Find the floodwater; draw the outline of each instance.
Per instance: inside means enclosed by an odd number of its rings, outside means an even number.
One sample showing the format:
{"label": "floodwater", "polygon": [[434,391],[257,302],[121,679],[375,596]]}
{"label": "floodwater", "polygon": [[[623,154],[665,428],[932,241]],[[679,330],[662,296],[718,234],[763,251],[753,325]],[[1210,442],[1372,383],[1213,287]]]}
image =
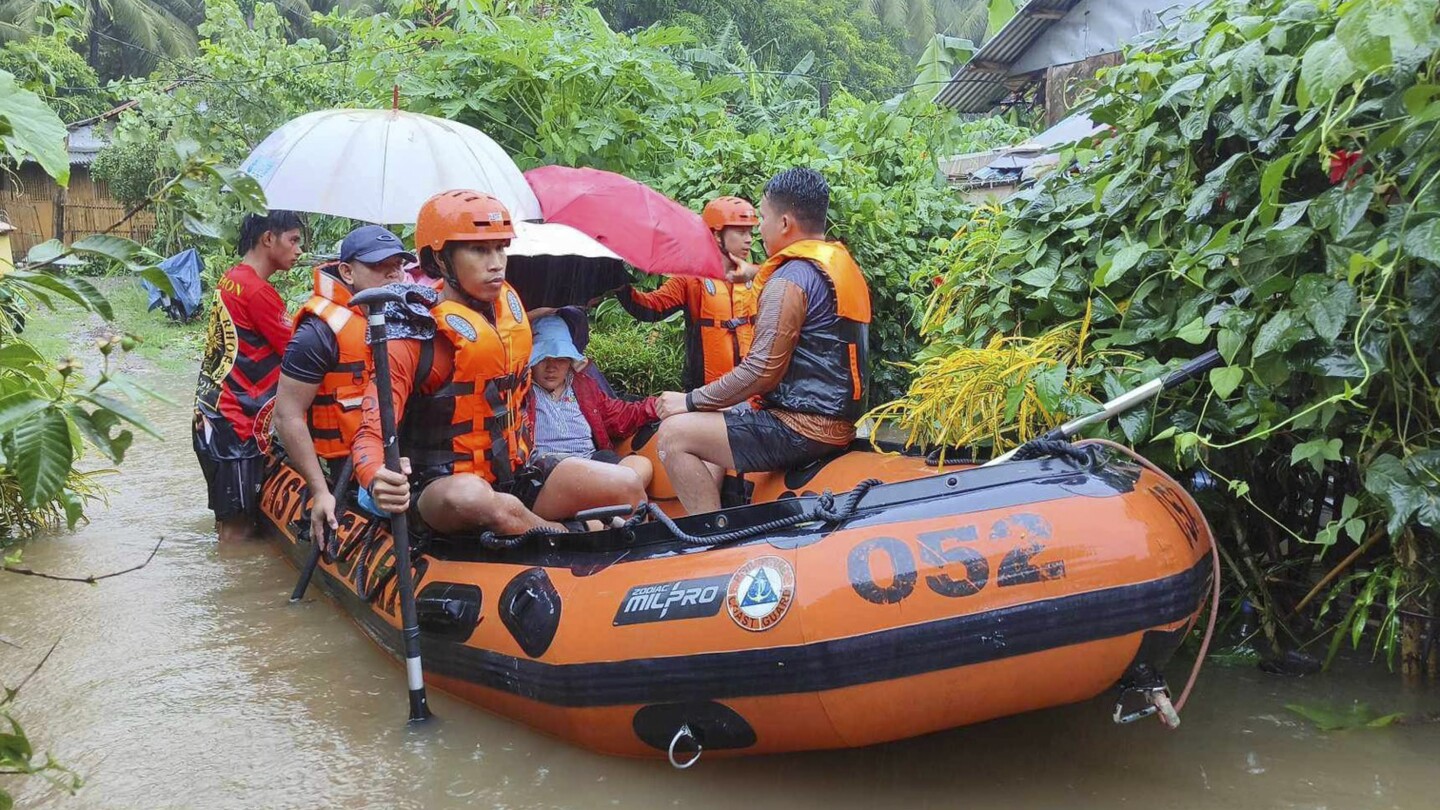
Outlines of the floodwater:
{"label": "floodwater", "polygon": [[266,544],[222,548],[216,541],[187,432],[190,376],[154,375],[147,380],[182,403],[146,408],[169,441],[137,440],[107,508],[95,508],[89,526],[26,546],[24,564],[51,573],[80,575],[118,570],[141,562],[162,535],[165,541],[147,568],[91,586],[0,574],[0,660],[0,681],[14,685],[58,638],[55,653],[20,695],[19,715],[36,743],[87,780],[74,797],[34,779],[7,782],[22,807],[63,808],[663,808],[980,808],[1434,808],[1440,780],[1440,723],[1324,733],[1284,708],[1288,702],[1348,706],[1358,700],[1382,712],[1440,712],[1440,691],[1407,692],[1383,668],[1348,663],[1325,675],[1289,680],[1245,669],[1206,667],[1177,732],[1152,719],[1116,727],[1103,699],[868,749],[752,759],[706,760],[682,773],[662,763],[611,759],[575,749],[431,690],[435,721],[407,727],[403,671],[316,589],[301,605],[287,603],[296,571]]}

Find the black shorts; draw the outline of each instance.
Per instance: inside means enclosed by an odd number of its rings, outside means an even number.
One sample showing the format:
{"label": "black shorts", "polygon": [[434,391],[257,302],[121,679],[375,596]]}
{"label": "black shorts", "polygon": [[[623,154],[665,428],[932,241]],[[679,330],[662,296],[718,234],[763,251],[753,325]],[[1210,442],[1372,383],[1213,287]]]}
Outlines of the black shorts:
{"label": "black shorts", "polygon": [[800,466],[816,459],[841,452],[846,448],[812,440],[790,429],[770,411],[740,408],[724,411],[727,436],[736,471],[740,473],[778,471]]}
{"label": "black shorts", "polygon": [[[538,458],[536,463],[519,468],[512,479],[503,483],[491,483],[493,491],[511,495],[517,498],[527,510],[533,510],[534,505],[545,482],[558,464],[562,457],[545,457]],[[453,474],[437,471],[412,475],[411,481],[412,503],[417,505],[425,488],[431,484]]]}
{"label": "black shorts", "polygon": [[242,516],[255,520],[259,517],[260,492],[265,478],[266,459],[262,456],[235,459],[217,460],[202,452],[197,454],[207,485],[207,505],[214,512],[216,520],[222,521]]}

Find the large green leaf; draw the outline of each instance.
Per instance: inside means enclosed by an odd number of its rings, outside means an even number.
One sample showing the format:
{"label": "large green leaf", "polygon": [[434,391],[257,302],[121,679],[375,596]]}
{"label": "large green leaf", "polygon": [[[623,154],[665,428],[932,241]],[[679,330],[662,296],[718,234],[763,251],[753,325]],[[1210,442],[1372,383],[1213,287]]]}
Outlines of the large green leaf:
{"label": "large green leaf", "polygon": [[37,413],[45,409],[50,403],[50,399],[39,396],[37,392],[30,390],[21,390],[0,399],[0,436],[9,432]]}
{"label": "large green leaf", "polygon": [[1209,380],[1217,395],[1223,399],[1230,396],[1242,381],[1244,372],[1242,368],[1234,366],[1212,369],[1209,374]]}
{"label": "large green leaf", "polygon": [[38,95],[19,86],[12,74],[0,69],[0,117],[5,125],[0,140],[10,157],[18,161],[33,159],[61,185],[68,185],[70,170],[69,158],[65,143],[66,131],[63,123]]}
{"label": "large green leaf", "polygon": [[72,250],[80,254],[100,257],[122,263],[129,263],[144,251],[143,246],[129,239],[108,235],[91,235],[75,241],[70,245]]}
{"label": "large green leaf", "polygon": [[15,281],[59,295],[103,316],[107,319],[113,319],[113,310],[108,300],[90,283],[82,279],[57,276],[44,272],[17,272],[11,276]]}
{"label": "large green leaf", "polygon": [[1322,101],[1333,96],[1346,84],[1358,76],[1361,70],[1351,59],[1343,45],[1335,39],[1324,39],[1309,48],[1301,59],[1300,81],[1297,86],[1297,99],[1302,109],[1306,108],[1314,101]]}
{"label": "large green leaf", "polygon": [[49,263],[66,254],[67,250],[63,243],[56,239],[51,239],[35,245],[27,252],[26,261],[33,265],[40,265]]}
{"label": "large green leaf", "polygon": [[108,396],[96,393],[80,394],[81,398],[105,410],[110,412],[156,438],[162,438],[151,426],[144,416],[128,404]]}
{"label": "large green leaf", "polygon": [[60,495],[73,461],[73,451],[68,423],[60,408],[51,407],[38,416],[19,425],[14,432],[15,457],[10,461],[28,506],[37,507]]}
{"label": "large green leaf", "polygon": [[1440,266],[1440,215],[1410,229],[1405,235],[1404,244],[1405,249],[1411,254]]}
{"label": "large green leaf", "polygon": [[1285,336],[1293,324],[1293,316],[1290,310],[1282,310],[1277,313],[1260,328],[1255,338],[1252,348],[1252,355],[1257,358],[1262,356],[1274,350],[1281,345]]}
{"label": "large green leaf", "polygon": [[1375,30],[1371,23],[1377,16],[1389,12],[1376,10],[1378,3],[1362,1],[1354,4],[1348,13],[1342,16],[1335,28],[1335,38],[1343,47],[1348,58],[1359,70],[1367,73],[1389,65],[1392,58],[1389,38]]}

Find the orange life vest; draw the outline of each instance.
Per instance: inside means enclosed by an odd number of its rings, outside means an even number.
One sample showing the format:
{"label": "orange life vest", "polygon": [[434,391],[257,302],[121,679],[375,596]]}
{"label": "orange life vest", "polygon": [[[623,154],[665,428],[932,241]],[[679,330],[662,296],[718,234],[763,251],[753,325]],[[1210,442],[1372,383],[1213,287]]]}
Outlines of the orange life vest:
{"label": "orange life vest", "polygon": [[685,318],[685,360],[681,384],[687,391],[714,381],[732,370],[748,354],[753,341],[755,316],[758,304],[758,287],[752,282],[733,284],[723,280],[688,277],[671,277],[655,291],[643,292],[632,289],[620,296],[621,306],[637,319],[650,322],[657,321],[683,310]]}
{"label": "orange life vest", "polygon": [[[473,473],[492,483],[507,483],[529,456],[532,440],[523,414],[524,399],[529,389],[528,363],[532,347],[532,330],[518,294],[507,284],[494,304],[495,322],[463,304],[444,300],[431,309],[438,330],[436,340],[447,339],[454,347],[454,367],[450,380],[433,394],[413,393],[409,400],[400,432],[401,450],[410,457],[415,472]],[[421,367],[416,374],[417,389],[430,370]]]}
{"label": "orange life vest", "polygon": [[325,270],[332,265],[323,265],[314,270],[314,293],[295,316],[295,327],[307,316],[316,317],[332,330],[339,348],[338,363],[323,377],[308,413],[307,421],[317,456],[326,460],[349,456],[354,437],[361,423],[361,402],[371,374],[369,347],[366,342],[366,321],[364,314],[348,306],[352,293],[344,283]]}
{"label": "orange life vest", "polygon": [[687,309],[697,330],[703,359],[703,384],[709,384],[735,368],[749,352],[754,337],[754,324],[758,301],[757,286],[752,282],[737,284],[706,278],[693,280],[691,301],[687,303]]}
{"label": "orange life vest", "polygon": [[765,406],[856,421],[864,413],[868,382],[868,326],[872,317],[869,289],[862,272],[842,243],[803,239],[767,259],[756,277],[756,285],[761,288],[785,262],[794,259],[807,260],[819,269],[835,298],[837,319],[834,324],[824,327],[804,325],[782,382],[762,399]]}

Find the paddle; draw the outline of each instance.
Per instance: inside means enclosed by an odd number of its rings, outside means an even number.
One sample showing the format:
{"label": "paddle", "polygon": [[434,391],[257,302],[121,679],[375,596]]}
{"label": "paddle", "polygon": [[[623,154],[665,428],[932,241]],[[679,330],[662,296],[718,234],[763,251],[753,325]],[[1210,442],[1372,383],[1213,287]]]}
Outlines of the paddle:
{"label": "paddle", "polygon": [[[325,546],[333,535],[333,530],[326,524],[323,537],[319,538],[311,537],[312,548],[290,598],[291,602],[299,601],[303,598]],[[336,478],[334,488],[335,511],[337,515],[343,514],[349,492],[354,462],[347,455]]]}
{"label": "paddle", "polygon": [[[1222,358],[1218,350],[1211,350],[1185,363],[1180,369],[1164,377],[1150,381],[1105,403],[1100,411],[1074,419],[1048,432],[1039,439],[1067,441],[1089,426],[1103,422],[1186,382],[1221,364]],[[1020,448],[1018,447],[982,465],[987,466],[1008,461]]]}
{"label": "paddle", "polygon": [[[427,719],[430,715],[426,696],[420,652],[419,635],[408,528],[408,514],[401,512],[391,515],[391,530],[396,560],[396,576],[401,608],[401,637],[404,653],[409,693],[409,718],[411,722]],[[402,294],[381,286],[360,292],[351,299],[351,305],[366,306],[368,313],[369,336],[372,353],[386,469],[401,472],[400,455],[396,437],[396,422],[393,402],[387,343],[388,335],[382,308],[386,302],[402,302]]]}

